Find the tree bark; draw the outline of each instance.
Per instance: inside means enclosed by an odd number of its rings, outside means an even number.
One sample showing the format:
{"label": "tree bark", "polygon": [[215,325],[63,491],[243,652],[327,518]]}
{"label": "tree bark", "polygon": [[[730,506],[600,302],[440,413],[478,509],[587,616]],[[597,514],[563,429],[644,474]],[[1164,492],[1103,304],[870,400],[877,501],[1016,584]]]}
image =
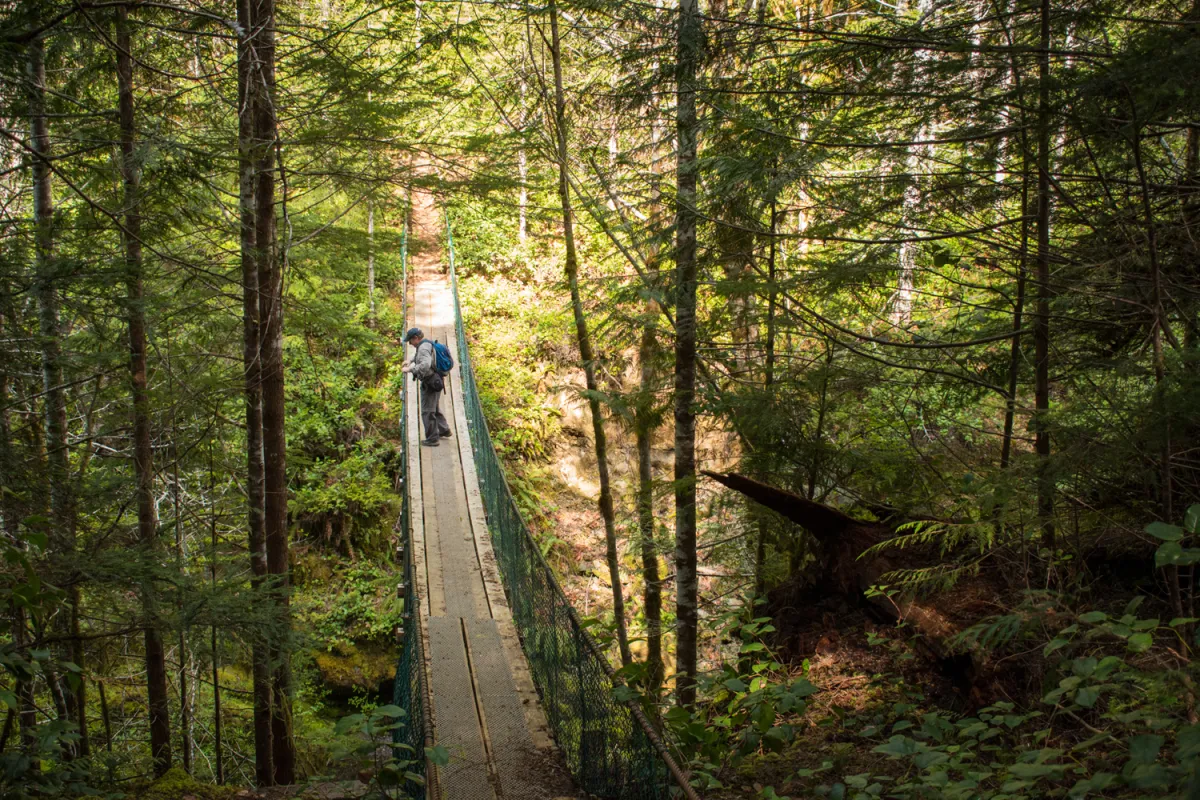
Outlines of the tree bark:
{"label": "tree bark", "polygon": [[639,351],[640,379],[638,403],[635,415],[635,437],[638,456],[638,480],[637,509],[644,585],[644,614],[646,622],[647,652],[647,684],[656,697],[662,685],[665,670],[662,655],[662,589],[654,519],[653,470],[651,456],[651,447],[655,421],[653,407],[653,361],[656,344],[654,329],[650,321],[656,310],[647,307],[648,316],[643,328]]}
{"label": "tree bark", "polygon": [[695,447],[696,313],[697,275],[696,250],[697,213],[696,209],[698,121],[696,111],[696,77],[703,46],[701,20],[697,0],[679,0],[676,77],[677,179],[676,212],[676,323],[674,397],[675,442],[674,486],[675,503],[676,631],[676,686],[678,702],[685,707],[693,705],[696,697],[698,602]]}
{"label": "tree bark", "polygon": [[598,504],[605,530],[606,556],[612,592],[614,618],[619,649],[623,665],[632,663],[627,631],[615,525],[615,519],[607,454],[607,443],[596,375],[595,356],[583,310],[578,280],[578,264],[575,244],[570,193],[565,104],[562,75],[561,50],[558,28],[558,12],[555,0],[550,0],[549,8],[554,79],[556,151],[559,171],[559,188],[565,245],[565,269],[570,291],[576,334],[583,367],[594,436],[594,449],[598,464],[600,491]]}
{"label": "tree bark", "polygon": [[[54,551],[69,560],[75,557],[76,541],[74,502],[69,462],[66,397],[64,386],[61,341],[62,335],[59,307],[58,267],[54,250],[54,214],[51,182],[49,125],[45,105],[46,82],[44,44],[40,38],[28,44],[33,185],[35,270],[33,288],[38,308],[40,350],[44,398],[44,419]],[[80,600],[80,578],[72,566],[66,580],[68,603],[67,623],[72,661],[82,669],[84,664],[79,615]],[[86,682],[81,675],[76,690],[67,702],[67,716],[77,725],[80,741],[68,755],[86,755],[89,749],[86,719]]]}
{"label": "tree bark", "polygon": [[[18,720],[22,747],[32,758],[31,770],[40,770],[40,761],[35,755],[38,743],[36,727],[37,708],[35,704],[34,688],[32,678],[17,681],[16,691],[19,714]],[[15,649],[22,653],[27,652],[28,640],[25,610],[14,603],[12,607],[13,615],[12,641]]]}
{"label": "tree bark", "polygon": [[[152,437],[147,379],[147,342],[144,303],[144,274],[142,254],[140,200],[140,169],[136,161],[136,133],[133,88],[133,63],[127,6],[120,6],[116,13],[117,68],[121,166],[123,184],[126,309],[130,351],[130,369],[134,438],[134,463],[138,512],[138,538],[146,553],[152,556],[158,549],[158,519],[154,493],[154,471]],[[159,628],[154,585],[148,580],[141,586],[143,611],[145,615],[144,637],[150,741],[154,773],[159,777],[171,767],[172,745],[169,712],[169,696],[163,637]]]}
{"label": "tree bark", "polygon": [[[773,196],[769,208],[768,275],[768,295],[765,346],[764,392],[770,402],[775,378],[776,316],[777,294],[776,289],[777,227],[778,221],[777,198]],[[754,562],[754,574],[753,595],[750,599],[750,607],[753,612],[755,599],[761,596],[765,589],[765,571],[766,543],[768,532],[768,520],[766,515],[755,513],[757,532]]]}
{"label": "tree bark", "polygon": [[[210,628],[211,674],[213,692],[214,778],[217,785],[225,785],[224,765],[222,702],[220,680],[220,656],[217,625],[214,621]],[[213,451],[210,443],[209,457],[210,495],[210,526],[211,548],[210,554],[211,574],[211,586],[215,595],[217,588],[218,532],[217,523],[216,494],[215,476],[213,469]]]}
{"label": "tree bark", "polygon": [[[6,535],[15,538],[18,531],[19,511],[14,500],[15,496],[11,489],[16,486],[15,476],[17,463],[15,454],[12,448],[9,406],[9,371],[6,365],[0,368],[0,485],[11,491],[0,492],[0,527]],[[16,681],[14,692],[17,702],[17,720],[22,748],[31,753],[36,743],[36,712],[32,680],[21,676]],[[24,655],[27,647],[25,611],[14,602],[10,602],[12,645],[18,654]],[[0,334],[8,335],[8,316],[0,310]],[[34,762],[30,768],[40,770],[40,763]]]}
{"label": "tree bark", "polygon": [[275,618],[273,622],[271,656],[272,680],[271,743],[274,785],[288,785],[295,780],[295,758],[291,714],[290,620],[289,602],[285,410],[283,348],[283,274],[277,250],[277,226],[275,202],[277,119],[275,81],[275,0],[253,0],[254,15],[255,97],[254,115],[255,187],[255,257],[258,275],[264,476],[264,531]]}
{"label": "tree bark", "polygon": [[1055,547],[1054,497],[1055,493],[1054,477],[1050,466],[1051,444],[1048,416],[1049,408],[1050,318],[1050,228],[1051,206],[1049,165],[1051,140],[1050,99],[1050,0],[1041,0],[1040,45],[1038,60],[1039,84],[1037,135],[1038,139],[1037,166],[1038,176],[1036,229],[1037,235],[1037,302],[1034,320],[1035,358],[1035,450],[1038,457],[1037,494],[1039,522],[1043,547],[1052,553]]}
{"label": "tree bark", "polygon": [[[189,657],[186,624],[179,628],[178,648],[180,711],[181,756],[182,766],[187,774],[192,775],[192,712],[190,701],[188,674]],[[174,520],[176,568],[181,581],[185,578],[184,543],[183,522],[180,488],[178,433],[176,421],[176,405],[172,403],[170,418],[170,433],[172,466],[171,487]],[[166,337],[166,367],[168,376],[174,375],[171,359],[171,337],[168,329]],[[172,396],[176,396],[172,378],[169,384]],[[183,608],[177,608],[182,617]]]}
{"label": "tree bark", "polygon": [[368,241],[368,261],[367,282],[369,305],[370,323],[374,324],[376,312],[375,301],[375,249],[374,224],[375,218],[374,199],[368,197],[368,223],[367,227]]}
{"label": "tree bark", "polygon": [[[267,575],[264,510],[265,500],[262,428],[262,377],[259,350],[260,331],[258,277],[256,257],[254,132],[257,89],[255,80],[252,0],[238,0],[237,15],[242,36],[239,41],[238,70],[240,243],[243,292],[243,348],[246,419],[248,525],[248,544],[252,576],[251,582],[256,595],[261,597]],[[251,646],[256,783],[260,786],[272,786],[274,773],[271,729],[272,695],[268,641],[263,630],[254,631]]]}
{"label": "tree bark", "polygon": [[[519,243],[524,247],[527,239],[528,169],[526,148],[522,142],[517,155],[518,164],[519,192],[518,217],[518,235]],[[519,85],[520,109],[520,120],[521,128],[519,132],[523,139],[528,121],[528,116],[525,105],[526,101],[527,87],[525,79],[521,77]]]}
{"label": "tree bark", "polygon": [[[1007,389],[1000,466],[1002,473],[1010,466],[1021,358],[1021,345],[1024,320],[1026,285],[1028,272],[1030,223],[1029,219],[1032,154],[1030,148],[1024,88],[1019,58],[1014,52],[1010,57],[1009,80],[1016,93],[1014,103],[1018,108],[1021,127],[1019,135],[1021,166],[1021,211],[1020,248],[1017,264],[1016,294],[1013,305],[1012,328],[1014,335],[1010,345]],[[1006,25],[1004,31],[1005,43],[1011,47],[1014,39]],[[995,512],[998,525],[1001,510],[998,504]]]}

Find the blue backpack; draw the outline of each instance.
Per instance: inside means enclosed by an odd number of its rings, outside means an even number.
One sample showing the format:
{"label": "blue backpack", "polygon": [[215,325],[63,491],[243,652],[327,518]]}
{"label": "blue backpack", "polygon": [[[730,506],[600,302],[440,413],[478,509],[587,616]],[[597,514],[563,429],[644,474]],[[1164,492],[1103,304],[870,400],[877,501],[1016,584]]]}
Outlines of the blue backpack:
{"label": "blue backpack", "polygon": [[444,376],[448,375],[454,367],[454,361],[448,346],[435,340],[431,343],[434,349],[434,365],[437,372]]}

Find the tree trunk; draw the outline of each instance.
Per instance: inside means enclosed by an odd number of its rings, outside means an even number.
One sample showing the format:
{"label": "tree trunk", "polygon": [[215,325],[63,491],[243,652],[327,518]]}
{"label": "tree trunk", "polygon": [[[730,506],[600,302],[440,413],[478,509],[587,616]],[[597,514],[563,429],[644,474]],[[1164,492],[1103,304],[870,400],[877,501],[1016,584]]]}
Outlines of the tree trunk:
{"label": "tree trunk", "polygon": [[[775,376],[776,316],[777,294],[776,290],[777,228],[778,219],[776,198],[772,197],[770,204],[768,266],[768,295],[765,346],[764,393],[770,403]],[[754,561],[754,575],[753,596],[749,599],[752,612],[754,600],[762,595],[765,589],[765,578],[764,567],[768,529],[768,518],[760,513],[756,515],[757,536]]]}
{"label": "tree trunk", "polygon": [[[1171,421],[1165,394],[1166,367],[1163,345],[1164,333],[1170,333],[1164,307],[1162,279],[1158,256],[1157,231],[1150,195],[1150,189],[1143,159],[1141,124],[1135,107],[1132,111],[1132,153],[1139,182],[1152,287],[1153,306],[1152,341],[1155,382],[1154,406],[1161,419],[1163,429],[1160,453],[1160,515],[1165,522],[1173,523],[1175,519],[1173,500],[1173,480],[1171,458]],[[1184,598],[1180,585],[1180,570],[1174,565],[1167,569],[1170,597],[1176,617],[1184,617]],[[1191,596],[1191,581],[1188,581],[1188,595]]]}
{"label": "tree trunk", "polygon": [[[217,785],[224,785],[225,779],[223,757],[223,735],[222,702],[220,680],[220,656],[217,625],[214,621],[210,629],[211,674],[213,694],[214,778]],[[210,554],[211,574],[211,587],[215,595],[217,589],[218,538],[215,475],[213,468],[213,454],[210,442],[209,457],[210,495],[210,526],[211,548]]]}
{"label": "tree trunk", "polygon": [[[34,221],[35,225],[35,272],[33,288],[38,308],[39,333],[44,399],[44,419],[54,551],[69,559],[74,557],[76,542],[74,508],[68,451],[66,397],[64,388],[57,266],[54,250],[54,216],[51,181],[49,125],[45,107],[46,80],[43,41],[36,39],[28,45],[29,62]],[[79,625],[80,590],[79,575],[73,574],[67,578],[68,611],[67,623],[72,661],[80,667],[85,667]],[[86,682],[81,676],[74,694],[68,702],[68,715],[77,725],[80,739],[71,754],[87,755],[88,737],[86,721]]]}
{"label": "tree trunk", "polygon": [[[18,681],[16,687],[19,717],[18,718],[22,747],[32,760],[30,770],[40,770],[40,760],[35,757],[38,741],[36,726],[37,708],[35,704],[34,688],[32,679]],[[12,607],[13,615],[12,642],[15,649],[21,653],[27,652],[28,642],[26,617],[24,609],[14,603]]]}
{"label": "tree trunk", "polygon": [[272,632],[272,697],[271,730],[274,785],[292,784],[295,776],[295,755],[291,719],[290,616],[289,607],[286,448],[283,348],[283,275],[276,247],[277,231],[275,200],[277,119],[275,81],[275,0],[254,0],[255,104],[254,108],[255,192],[255,251],[258,279],[264,473],[264,530],[275,617]]}
{"label": "tree trunk", "polygon": [[[16,486],[15,474],[17,465],[15,453],[12,448],[9,406],[9,373],[7,365],[0,367],[0,485],[8,489]],[[16,709],[21,745],[27,752],[31,752],[36,743],[36,712],[32,680],[17,679],[14,691],[17,703]],[[15,496],[12,491],[4,491],[0,496],[0,528],[6,536],[15,537],[18,531],[19,511],[15,503]],[[25,610],[11,601],[11,639],[14,650],[23,656],[27,648]],[[8,335],[8,316],[0,310],[0,334]],[[40,770],[40,764],[36,762],[30,768]]]}
{"label": "tree trunk", "polygon": [[638,403],[635,415],[635,435],[638,458],[638,482],[637,507],[644,585],[644,614],[646,622],[647,652],[647,683],[656,697],[664,678],[664,665],[662,655],[662,591],[654,516],[653,473],[651,454],[652,437],[655,426],[653,407],[653,360],[656,343],[654,329],[650,321],[655,310],[647,308],[648,317],[643,327],[639,350],[640,382]]}
{"label": "tree trunk", "polygon": [[[526,149],[523,142],[517,153],[519,185],[518,232],[519,243],[524,246],[527,240],[528,170]],[[528,116],[525,108],[527,88],[526,81],[522,78],[519,85],[520,107],[520,118],[521,128],[519,132],[523,139],[528,121]]]}
{"label": "tree trunk", "polygon": [[561,50],[558,29],[558,13],[555,0],[551,0],[549,8],[555,93],[555,119],[556,147],[559,172],[559,191],[562,211],[565,246],[565,270],[569,285],[576,332],[585,378],[594,436],[594,449],[597,460],[600,486],[599,507],[605,530],[606,554],[612,592],[614,617],[620,654],[623,664],[627,666],[632,663],[626,626],[623,591],[620,570],[613,503],[607,456],[607,443],[596,377],[595,358],[583,310],[578,281],[578,266],[573,229],[573,222],[568,171],[569,167],[566,133],[565,102],[562,77]]}
{"label": "tree trunk", "polygon": [[1034,318],[1035,360],[1035,450],[1039,460],[1037,481],[1038,511],[1043,547],[1052,553],[1055,547],[1054,498],[1055,493],[1054,478],[1050,465],[1051,445],[1048,416],[1049,409],[1050,313],[1050,226],[1051,206],[1049,169],[1051,136],[1050,105],[1050,0],[1041,0],[1038,119],[1037,128],[1038,145],[1037,162],[1038,177],[1036,230],[1037,234],[1037,303]]}
{"label": "tree trunk", "polygon": [[[238,68],[239,116],[239,172],[240,240],[243,292],[243,346],[246,419],[248,524],[248,544],[255,595],[260,597],[267,574],[264,511],[264,463],[262,433],[262,403],[258,277],[256,258],[254,171],[254,131],[257,90],[255,80],[253,41],[249,36],[254,26],[252,0],[238,0],[237,10],[239,27],[243,34],[239,42]],[[251,646],[256,783],[260,786],[272,786],[274,770],[272,756],[271,727],[272,694],[268,641],[262,629],[252,633]]]}
{"label": "tree trunk", "polygon": [[375,249],[374,224],[375,212],[373,198],[368,197],[368,224],[367,228],[368,238],[368,261],[367,282],[369,305],[370,323],[374,324],[376,312],[375,301]]}
{"label": "tree trunk", "polygon": [[[1029,178],[1028,159],[1023,159],[1025,165],[1022,177],[1022,196],[1021,203],[1022,213],[1020,253],[1018,259],[1016,286],[1016,295],[1013,308],[1012,329],[1014,333],[1010,346],[1007,391],[1000,465],[1002,472],[1008,469],[1011,462],[1011,455],[1021,357],[1021,333],[1024,323],[1025,290],[1028,252],[1028,224],[1027,215],[1029,204],[1028,196]],[[1027,147],[1023,148],[1027,156]]]}
{"label": "tree trunk", "polygon": [[694,704],[696,693],[698,606],[695,449],[696,311],[697,280],[696,243],[697,212],[696,208],[698,123],[696,112],[696,75],[703,47],[701,21],[697,0],[680,0],[676,67],[677,111],[676,283],[675,290],[676,312],[675,371],[674,383],[675,459],[674,463],[676,600],[676,685],[678,702],[685,707]]}
{"label": "tree trunk", "polygon": [[[190,703],[188,672],[189,659],[186,624],[180,626],[178,643],[180,710],[181,756],[183,769],[187,774],[192,775],[192,752],[193,746],[191,726],[192,714]],[[184,540],[180,487],[178,436],[175,404],[172,402],[170,425],[172,472],[172,496],[174,520],[176,568],[181,581],[185,579]],[[166,337],[166,362],[168,376],[174,375],[171,360],[171,338],[169,330]],[[176,396],[172,380],[170,386],[172,397]],[[182,608],[178,608],[182,619]]]}
{"label": "tree trunk", "polygon": [[[898,267],[897,286],[888,320],[894,328],[901,330],[906,329],[911,321],[916,262],[919,243],[907,240],[900,244],[898,252]],[[907,229],[911,226],[914,216],[920,208],[921,192],[918,185],[919,173],[922,167],[921,145],[911,144],[905,162],[905,167],[909,183],[903,192],[901,219],[902,223]],[[924,138],[926,134],[923,128],[917,138]]]}
{"label": "tree trunk", "polygon": [[[147,343],[144,304],[144,275],[142,255],[140,201],[140,169],[136,161],[136,135],[133,89],[133,63],[127,5],[117,8],[117,66],[121,164],[124,193],[124,248],[134,439],[134,463],[137,495],[139,540],[148,555],[157,553],[158,519],[154,493],[154,472],[152,438],[147,380]],[[169,696],[163,639],[158,624],[155,588],[148,580],[141,588],[145,620],[144,635],[151,752],[155,776],[161,776],[171,767],[172,747],[169,713]]]}

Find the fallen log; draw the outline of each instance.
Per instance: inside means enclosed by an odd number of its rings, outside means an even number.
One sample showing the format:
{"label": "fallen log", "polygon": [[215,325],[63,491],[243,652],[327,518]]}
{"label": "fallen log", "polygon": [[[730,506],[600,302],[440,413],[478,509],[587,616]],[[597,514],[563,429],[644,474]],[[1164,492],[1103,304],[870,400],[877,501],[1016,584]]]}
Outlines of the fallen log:
{"label": "fallen log", "polygon": [[[803,605],[837,594],[857,603],[865,603],[886,619],[909,625],[920,634],[919,644],[970,694],[978,696],[979,682],[985,672],[982,658],[975,652],[963,652],[951,642],[963,629],[938,607],[937,598],[922,600],[909,596],[891,596],[867,591],[883,576],[897,569],[929,566],[937,556],[926,548],[874,552],[865,558],[861,556],[876,545],[896,535],[896,527],[907,520],[892,524],[858,520],[839,510],[739,474],[704,471],[704,475],[787,518],[810,533],[821,545],[820,568],[815,579],[807,585],[798,585],[799,576],[794,576],[790,584],[768,594],[767,613],[773,617],[789,613],[803,613]],[[777,630],[784,631],[788,627],[777,623]]]}

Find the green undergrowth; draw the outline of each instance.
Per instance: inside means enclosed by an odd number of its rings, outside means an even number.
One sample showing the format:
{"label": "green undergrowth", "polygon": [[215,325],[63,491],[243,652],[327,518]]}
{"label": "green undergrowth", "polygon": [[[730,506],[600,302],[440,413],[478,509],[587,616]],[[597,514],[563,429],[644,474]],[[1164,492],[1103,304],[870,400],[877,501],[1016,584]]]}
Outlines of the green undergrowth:
{"label": "green undergrowth", "polygon": [[295,616],[323,650],[360,643],[388,644],[402,616],[401,604],[396,595],[396,572],[391,564],[373,560],[354,561],[311,551],[296,557],[297,588],[293,600]]}
{"label": "green undergrowth", "polygon": [[505,463],[507,479],[524,516],[540,535],[549,535],[548,516],[554,509],[554,484],[546,468],[556,439],[562,435],[561,414],[550,398],[560,380],[559,375],[574,359],[569,311],[556,296],[556,285],[551,282],[525,281],[501,275],[477,275],[460,277],[460,297],[480,399],[494,446]]}
{"label": "green undergrowth", "polygon": [[159,778],[144,786],[132,789],[127,796],[133,800],[183,800],[188,797],[197,800],[229,800],[237,795],[242,789],[236,786],[222,786],[198,781],[191,776],[180,766],[174,766]]}
{"label": "green undergrowth", "polygon": [[[1007,612],[982,619],[959,635],[954,643],[979,664],[971,699],[950,704],[936,685],[936,665],[917,657],[918,636],[900,626],[861,636],[851,627],[843,631],[842,647],[810,663],[788,668],[769,658],[769,648],[759,640],[742,644],[738,666],[728,665],[707,684],[696,714],[669,713],[667,717],[696,754],[693,766],[714,799],[753,796],[760,799],[824,797],[841,800],[916,798],[923,800],[1033,800],[1037,798],[1171,798],[1200,796],[1200,724],[1195,724],[1197,670],[1187,654],[1200,643],[1194,617],[1170,617],[1161,597],[1084,599],[1065,592],[1038,591]],[[1192,507],[1183,526],[1152,525],[1147,531],[1164,542],[1157,559],[1160,564],[1200,557],[1200,549],[1189,546],[1200,533],[1200,508]],[[758,620],[756,633],[770,632],[767,620]],[[803,687],[804,704],[790,697]]]}

